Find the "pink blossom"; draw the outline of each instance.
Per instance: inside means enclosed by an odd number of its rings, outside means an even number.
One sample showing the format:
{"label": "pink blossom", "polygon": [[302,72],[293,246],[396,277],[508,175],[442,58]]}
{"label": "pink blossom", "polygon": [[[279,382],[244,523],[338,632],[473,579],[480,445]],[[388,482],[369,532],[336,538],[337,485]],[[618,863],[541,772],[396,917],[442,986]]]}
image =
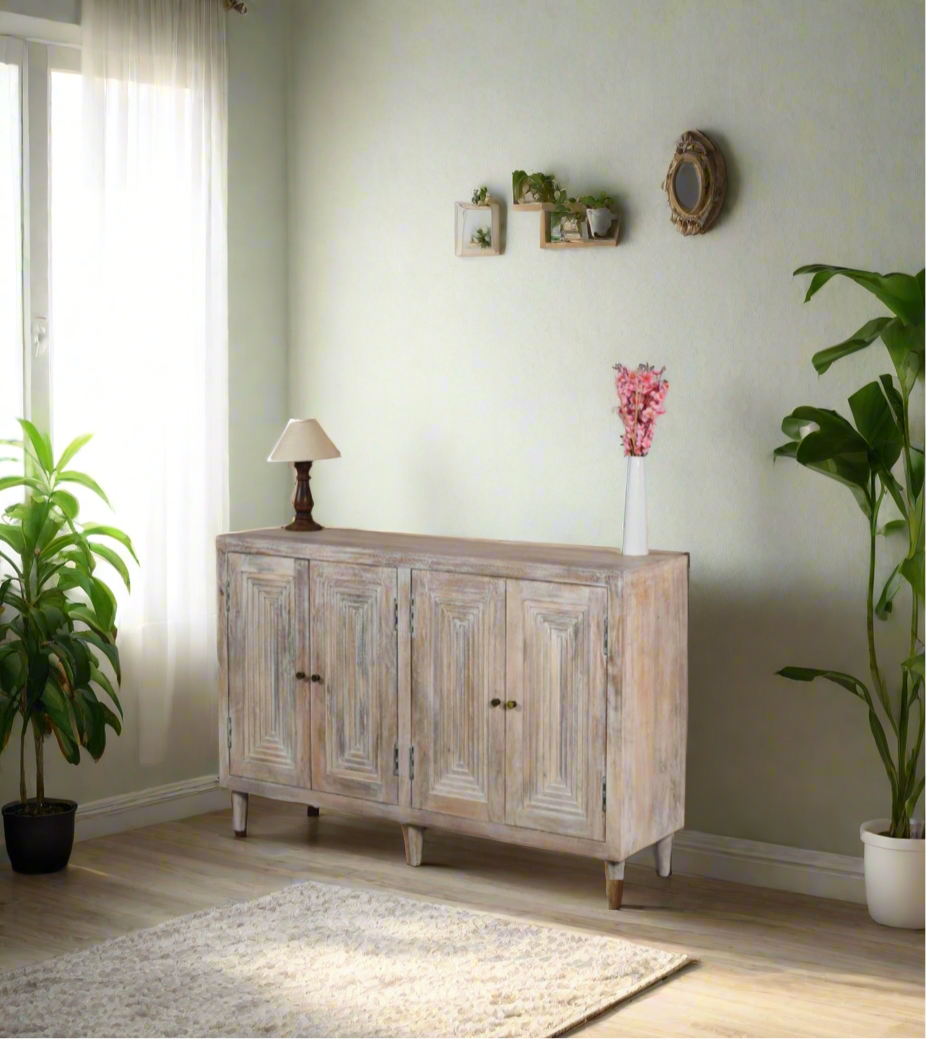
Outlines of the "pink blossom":
{"label": "pink blossom", "polygon": [[625,455],[634,456],[645,456],[649,452],[652,442],[656,417],[666,412],[663,403],[669,387],[668,381],[663,378],[664,368],[656,371],[653,365],[641,364],[637,370],[631,370],[621,364],[615,364],[614,369],[618,372],[615,381],[619,404],[615,409],[619,414],[626,430],[622,437]]}

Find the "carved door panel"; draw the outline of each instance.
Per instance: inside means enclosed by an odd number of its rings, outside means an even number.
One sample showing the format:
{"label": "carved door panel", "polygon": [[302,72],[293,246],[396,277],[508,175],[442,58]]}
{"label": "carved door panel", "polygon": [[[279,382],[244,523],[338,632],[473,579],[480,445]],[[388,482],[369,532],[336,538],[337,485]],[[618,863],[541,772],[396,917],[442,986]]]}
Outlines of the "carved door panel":
{"label": "carved door panel", "polygon": [[397,574],[394,568],[312,561],[310,568],[311,604],[312,776],[314,789],[393,804],[397,803],[397,778],[395,774],[394,757],[397,736],[397,643],[395,617]]}
{"label": "carved door panel", "polygon": [[296,679],[296,671],[305,664],[300,658],[308,604],[308,563],[291,559],[230,553],[227,561],[228,593],[228,637],[229,771],[231,775],[302,787],[310,786],[310,712],[304,684]]}
{"label": "carved door panel", "polygon": [[507,581],[507,698],[517,704],[506,711],[506,822],[513,825],[602,841],[606,833],[602,791],[606,762],[606,661],[607,591],[603,588],[528,581]]}
{"label": "carved door panel", "polygon": [[412,803],[414,807],[490,822],[504,822],[505,680],[505,582],[501,579],[450,573],[415,571],[411,577],[414,618],[412,654],[412,742],[415,752]]}

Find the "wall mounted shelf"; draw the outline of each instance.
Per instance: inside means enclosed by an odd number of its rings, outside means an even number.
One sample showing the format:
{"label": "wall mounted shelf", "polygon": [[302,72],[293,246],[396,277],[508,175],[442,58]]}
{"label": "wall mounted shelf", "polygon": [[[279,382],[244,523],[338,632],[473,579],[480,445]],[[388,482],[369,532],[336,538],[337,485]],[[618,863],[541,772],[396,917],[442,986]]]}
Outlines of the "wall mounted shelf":
{"label": "wall mounted shelf", "polygon": [[618,216],[614,213],[611,227],[605,237],[592,237],[585,223],[585,238],[573,240],[554,241],[551,237],[551,215],[556,206],[549,204],[544,204],[539,208],[542,209],[540,223],[540,247],[544,249],[574,249],[615,247],[618,243],[620,227],[620,221]]}

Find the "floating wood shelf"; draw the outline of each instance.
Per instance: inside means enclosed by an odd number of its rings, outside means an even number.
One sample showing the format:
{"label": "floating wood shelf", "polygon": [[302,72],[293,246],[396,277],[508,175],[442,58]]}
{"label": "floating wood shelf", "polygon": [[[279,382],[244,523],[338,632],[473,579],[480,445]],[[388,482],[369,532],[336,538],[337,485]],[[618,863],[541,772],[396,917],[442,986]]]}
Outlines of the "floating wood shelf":
{"label": "floating wood shelf", "polygon": [[514,203],[512,207],[515,210],[526,212],[533,212],[542,211],[545,203]]}
{"label": "floating wood shelf", "polygon": [[[546,249],[573,249],[614,247],[618,244],[620,225],[619,217],[615,214],[607,236],[598,238],[590,237],[579,240],[551,241],[551,216],[554,206],[547,204],[543,204],[540,223],[540,247]],[[581,207],[583,214],[585,207]]]}

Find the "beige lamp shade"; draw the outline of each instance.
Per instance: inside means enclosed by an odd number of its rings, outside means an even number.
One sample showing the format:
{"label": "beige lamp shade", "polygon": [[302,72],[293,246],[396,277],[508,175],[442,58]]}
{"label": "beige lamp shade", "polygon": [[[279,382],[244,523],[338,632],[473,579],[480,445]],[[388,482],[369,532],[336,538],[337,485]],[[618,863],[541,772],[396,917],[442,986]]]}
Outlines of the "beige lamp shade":
{"label": "beige lamp shade", "polygon": [[340,452],[329,438],[318,421],[311,419],[291,419],[268,457],[269,462],[293,462],[314,461],[340,457]]}

